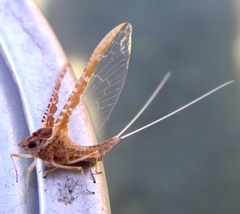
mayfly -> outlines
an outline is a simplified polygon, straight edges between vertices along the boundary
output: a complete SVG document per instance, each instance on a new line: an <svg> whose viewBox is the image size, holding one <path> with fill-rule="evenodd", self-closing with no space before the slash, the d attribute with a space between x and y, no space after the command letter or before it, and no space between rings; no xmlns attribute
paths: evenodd
<svg viewBox="0 0 240 214"><path fill-rule="evenodd" d="M122 135L126 130L142 113L148 106L157 94L169 77L171 73L167 73L147 102L139 112L123 130L117 135L97 145L89 146L82 146L72 140L68 134L68 127L69 119L74 109L82 102L84 102L82 94L86 91L85 89L87 85L92 90L90 94L95 91L100 91L101 96L94 102L97 107L97 111L104 116L100 124L100 128L105 123L117 101L123 87L128 68L131 49L131 38L132 28L130 23L124 23L119 25L109 32L101 41L92 54L81 77L77 82L67 101L58 115L56 115L59 98L59 92L61 85L61 81L71 66L67 63L63 66L58 75L51 98L42 120L42 127L23 140L19 146L31 154L11 154L11 157L28 158L34 158L33 162L28 169L28 180L31 172L35 166L38 158L54 168L47 171L46 174L58 168L73 170L79 170L82 175L85 187L87 192L92 193L87 187L84 176L84 172L81 166L72 165L82 162L88 162L92 168L98 161L102 161L106 153L121 140L131 135L157 123L189 106L234 81L229 81L173 112L135 131L125 135ZM16 180L18 180L18 172L13 161L16 174Z"/></svg>

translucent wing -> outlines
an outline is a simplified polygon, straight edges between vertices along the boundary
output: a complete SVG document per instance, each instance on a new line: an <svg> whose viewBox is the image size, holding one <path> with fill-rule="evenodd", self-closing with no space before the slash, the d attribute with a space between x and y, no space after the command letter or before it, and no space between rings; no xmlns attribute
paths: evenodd
<svg viewBox="0 0 240 214"><path fill-rule="evenodd" d="M123 86L127 71L130 54L131 40L131 25L127 23L124 23L117 26L106 35L93 52L81 77L77 82L69 97L58 116L57 115L55 126L60 129L67 130L68 122L73 110L83 101L81 96L89 82L90 86L86 96L89 101L89 107L93 112L93 114L100 112L105 118L103 118L102 126L109 116L118 99ZM93 100L91 103L89 96L94 96ZM93 75L93 80L89 81ZM95 74L92 73L96 70ZM94 106L96 110L93 110Z"/></svg>
<svg viewBox="0 0 240 214"><path fill-rule="evenodd" d="M96 128L101 128L105 124L118 100L120 94L123 88L128 69L129 62L131 49L131 38L132 28L130 24L126 24L118 33L116 37L110 41L107 41L111 44L106 51L102 55L98 56L99 63L95 71L92 75L91 79L85 92L84 93L91 117Z"/></svg>

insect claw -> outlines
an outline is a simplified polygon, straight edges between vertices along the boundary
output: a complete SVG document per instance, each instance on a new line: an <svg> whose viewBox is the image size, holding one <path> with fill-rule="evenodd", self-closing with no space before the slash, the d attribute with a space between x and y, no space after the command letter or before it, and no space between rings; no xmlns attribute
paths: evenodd
<svg viewBox="0 0 240 214"><path fill-rule="evenodd" d="M18 183L18 172L16 170L16 183Z"/></svg>
<svg viewBox="0 0 240 214"><path fill-rule="evenodd" d="M46 170L46 171L43 176L43 178L46 178L48 174L52 172L56 169L58 168L53 167L55 168L53 168Z"/></svg>
<svg viewBox="0 0 240 214"><path fill-rule="evenodd" d="M46 178L47 176L47 171L43 174L42 178Z"/></svg>
<svg viewBox="0 0 240 214"><path fill-rule="evenodd" d="M88 190L87 190L88 193L94 195L96 193Z"/></svg>
<svg viewBox="0 0 240 214"><path fill-rule="evenodd" d="M46 178L49 173L49 170L46 170L42 177L42 178Z"/></svg>
<svg viewBox="0 0 240 214"><path fill-rule="evenodd" d="M92 195L96 194L95 193L94 191L89 191L87 187L86 188L86 192Z"/></svg>
<svg viewBox="0 0 240 214"><path fill-rule="evenodd" d="M102 174L102 172L101 171L97 171L96 169L95 174Z"/></svg>

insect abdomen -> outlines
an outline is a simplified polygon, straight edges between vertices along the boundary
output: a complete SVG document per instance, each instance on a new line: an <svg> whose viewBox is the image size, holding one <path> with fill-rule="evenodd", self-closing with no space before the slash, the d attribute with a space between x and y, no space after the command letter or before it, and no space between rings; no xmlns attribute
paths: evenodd
<svg viewBox="0 0 240 214"><path fill-rule="evenodd" d="M106 153L115 145L116 145L119 140L120 140L117 136L113 137L107 140L100 144L91 146L88 146L86 150L85 149L85 154L83 155L88 155L94 153L94 152L98 152L99 157L98 155L97 160L100 161L101 161ZM94 158L88 158L90 159L86 159L85 161L90 161Z"/></svg>

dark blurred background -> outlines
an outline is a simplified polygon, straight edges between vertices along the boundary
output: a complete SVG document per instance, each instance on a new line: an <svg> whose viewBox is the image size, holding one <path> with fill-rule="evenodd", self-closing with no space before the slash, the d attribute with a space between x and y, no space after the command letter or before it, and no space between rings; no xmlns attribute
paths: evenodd
<svg viewBox="0 0 240 214"><path fill-rule="evenodd" d="M99 140L101 141L119 133L122 129L137 112L148 98L166 72L172 70L172 76L149 108L132 128L138 128L178 108L226 81L234 79L235 83L210 96L168 119L152 127L122 141L111 151L106 156L104 162L111 203L112 213L116 214L121 213L141 214L146 213L206 213L240 213L240 182L239 101L239 69L238 64L239 58L238 35L240 19L239 13L240 7L238 1L207 0L195 1L184 0L180 1L167 0L137 1L130 1L60 0L37 1L53 29L75 70L82 71L90 55L98 43L113 27L123 22L129 22L133 25L132 50L129 70L124 89L116 106L110 118L102 130L103 134Z"/></svg>

